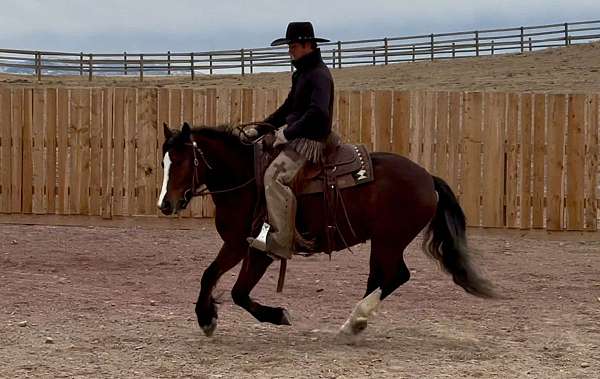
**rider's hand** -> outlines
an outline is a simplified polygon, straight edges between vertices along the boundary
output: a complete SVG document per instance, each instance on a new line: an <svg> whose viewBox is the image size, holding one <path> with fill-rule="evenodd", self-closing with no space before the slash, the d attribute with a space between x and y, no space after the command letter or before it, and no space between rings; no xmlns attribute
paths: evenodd
<svg viewBox="0 0 600 379"><path fill-rule="evenodd" d="M283 132L284 130L284 128L282 127L277 130L275 134L276 139L273 145L273 147L276 147L280 145L286 144L288 141Z"/></svg>
<svg viewBox="0 0 600 379"><path fill-rule="evenodd" d="M247 128L249 129L245 129L241 134L242 139L246 142L251 142L255 140L258 136L259 134L257 129L255 128Z"/></svg>

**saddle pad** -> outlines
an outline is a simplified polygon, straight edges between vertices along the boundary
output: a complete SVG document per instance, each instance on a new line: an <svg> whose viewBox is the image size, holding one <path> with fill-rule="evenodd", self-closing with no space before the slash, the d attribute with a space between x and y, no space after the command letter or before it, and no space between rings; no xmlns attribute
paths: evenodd
<svg viewBox="0 0 600 379"><path fill-rule="evenodd" d="M337 163L326 164L318 175L308 175L308 177L301 177L297 178L295 189L296 195L303 195L323 192L325 188L326 176L335 177L335 183L339 189L347 188L374 181L374 176L372 162L370 155L365 145L354 145L346 144L341 146L335 157L328 157L328 161Z"/></svg>

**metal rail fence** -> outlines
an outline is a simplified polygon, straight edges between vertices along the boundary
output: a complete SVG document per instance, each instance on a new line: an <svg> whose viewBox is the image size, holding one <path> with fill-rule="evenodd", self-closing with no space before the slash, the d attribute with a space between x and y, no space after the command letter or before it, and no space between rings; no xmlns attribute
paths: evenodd
<svg viewBox="0 0 600 379"><path fill-rule="evenodd" d="M600 40L600 20L497 29L478 30L365 40L340 41L321 44L321 51L326 63L333 68L361 65L375 65L415 61L459 58L506 53L517 53L590 42ZM190 75L192 81L197 74L210 74L236 71L244 75L253 72L292 69L286 46L246 49L198 52L136 53L126 52L115 54L50 52L0 49L0 66L24 73L35 74L40 81L44 75L66 75L71 74L85 76L91 81L94 76L111 75L137 75L142 81L145 75Z"/></svg>

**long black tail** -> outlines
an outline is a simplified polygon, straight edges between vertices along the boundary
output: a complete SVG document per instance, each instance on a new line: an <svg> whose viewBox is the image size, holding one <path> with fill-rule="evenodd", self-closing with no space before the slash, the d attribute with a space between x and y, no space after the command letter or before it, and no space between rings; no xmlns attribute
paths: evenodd
<svg viewBox="0 0 600 379"><path fill-rule="evenodd" d="M435 214L424 234L423 248L426 253L441 263L445 271L452 275L453 281L469 293L479 297L488 298L496 297L491 284L479 275L472 265L466 240L466 221L465 216L453 192L447 183L439 177L433 176L435 188L439 196L438 206Z"/></svg>

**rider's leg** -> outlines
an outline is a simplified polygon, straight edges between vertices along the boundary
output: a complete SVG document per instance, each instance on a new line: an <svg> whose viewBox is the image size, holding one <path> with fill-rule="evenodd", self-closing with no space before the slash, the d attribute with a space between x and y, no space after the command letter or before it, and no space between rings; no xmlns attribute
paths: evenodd
<svg viewBox="0 0 600 379"><path fill-rule="evenodd" d="M252 239L251 246L260 250L267 251L279 257L288 259L291 258L291 251L295 229L296 199L290 186L294 178L305 163L306 159L291 148L285 148L276 158L267 169L265 173L265 192L270 229L266 239L266 244L256 239Z"/></svg>

